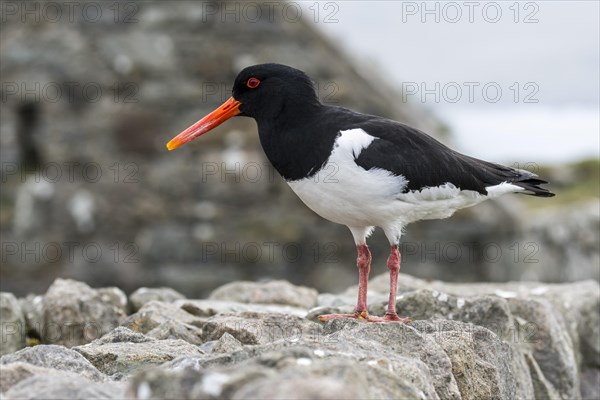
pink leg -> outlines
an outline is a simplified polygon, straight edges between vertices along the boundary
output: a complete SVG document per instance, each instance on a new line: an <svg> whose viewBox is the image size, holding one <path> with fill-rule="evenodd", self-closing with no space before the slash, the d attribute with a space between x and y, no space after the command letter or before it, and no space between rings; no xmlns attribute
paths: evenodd
<svg viewBox="0 0 600 400"><path fill-rule="evenodd" d="M357 265L359 272L359 283L357 303L354 314L331 314L319 316L319 320L324 321L340 318L368 319L367 297L368 279L370 270L371 258L371 254L366 244L357 245L358 258L357 256Z"/></svg>
<svg viewBox="0 0 600 400"><path fill-rule="evenodd" d="M367 300L368 282L372 257L367 245L357 245L358 254L357 261L357 266L359 270L359 283L357 305L355 310L356 314L365 315L367 314Z"/></svg>
<svg viewBox="0 0 600 400"><path fill-rule="evenodd" d="M387 261L387 265L390 271L390 293L387 311L384 317L374 317L368 315L367 302L367 292L368 278L370 270L371 256L367 245L361 245L357 246L358 252L357 265L359 269L359 282L357 306L354 314L331 314L319 316L319 320L324 321L340 318L351 318L365 320L369 322L411 322L412 318L400 318L396 312L396 299L398 279L401 257L397 245L393 245Z"/></svg>
<svg viewBox="0 0 600 400"><path fill-rule="evenodd" d="M391 249L390 254L387 261L387 266L390 271L390 292L387 313L386 311L386 315L396 315L396 302L397 286L399 270L400 270L401 256L399 251L397 245L393 245Z"/></svg>
<svg viewBox="0 0 600 400"><path fill-rule="evenodd" d="M366 319L370 322L388 322L393 321L406 322L410 322L413 320L409 318L400 318L396 312L396 296L397 292L398 276L400 268L401 256L397 245L393 245L387 261L387 266L390 271L390 293L387 311L384 317L369 317Z"/></svg>

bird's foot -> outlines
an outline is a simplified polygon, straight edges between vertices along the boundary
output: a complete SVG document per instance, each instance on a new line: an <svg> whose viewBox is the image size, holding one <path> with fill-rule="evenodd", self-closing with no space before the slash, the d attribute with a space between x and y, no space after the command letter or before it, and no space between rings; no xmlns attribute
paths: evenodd
<svg viewBox="0 0 600 400"><path fill-rule="evenodd" d="M383 317L369 316L368 315L367 321L370 322L400 322L407 323L412 322L412 319L408 317L404 318L400 317L395 313L386 313Z"/></svg>
<svg viewBox="0 0 600 400"><path fill-rule="evenodd" d="M359 312L357 311L351 314L329 314L321 315L317 318L323 322L335 319L353 319L366 320L371 316L369 316L367 311L365 311Z"/></svg>
<svg viewBox="0 0 600 400"><path fill-rule="evenodd" d="M329 314L318 316L319 320L323 322L328 321L334 319L342 319L346 318L363 320L367 322L403 322L405 323L412 322L412 318L402 318L395 314L386 313L383 317L370 316L366 310L361 312L356 312L352 314Z"/></svg>

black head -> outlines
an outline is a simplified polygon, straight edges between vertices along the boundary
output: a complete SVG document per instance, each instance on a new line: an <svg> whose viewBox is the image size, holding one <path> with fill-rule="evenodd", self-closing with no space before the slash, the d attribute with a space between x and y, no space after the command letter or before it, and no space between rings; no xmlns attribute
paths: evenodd
<svg viewBox="0 0 600 400"><path fill-rule="evenodd" d="M299 115L305 115L321 105L317 97L311 80L304 72L285 65L271 63L251 66L244 69L239 73L235 80L232 91L232 97L214 111L181 133L167 144L167 148L171 150L180 146L209 131L231 117L238 115L253 117L259 125L275 121L297 120Z"/></svg>
<svg viewBox="0 0 600 400"><path fill-rule="evenodd" d="M302 71L285 65L270 63L251 66L244 69L239 73L235 80L232 91L233 98L241 103L239 109L242 115L252 117L258 120L274 118L280 115L286 109L298 111L304 108L320 104L315 92L311 79Z"/></svg>

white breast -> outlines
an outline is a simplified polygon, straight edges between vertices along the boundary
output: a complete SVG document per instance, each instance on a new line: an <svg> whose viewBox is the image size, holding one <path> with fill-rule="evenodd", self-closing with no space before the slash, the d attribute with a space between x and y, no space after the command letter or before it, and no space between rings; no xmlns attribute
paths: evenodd
<svg viewBox="0 0 600 400"><path fill-rule="evenodd" d="M336 139L332 153L325 165L312 177L294 181L288 182L293 191L297 194L308 207L323 217L332 221L350 226L381 226L379 222L397 218L393 205L398 194L402 193L407 183L403 176L394 176L391 172L381 169L373 169L368 171L356 164L355 160L364 148L370 145L374 140L379 140L360 129L354 129L341 132L340 136Z"/></svg>

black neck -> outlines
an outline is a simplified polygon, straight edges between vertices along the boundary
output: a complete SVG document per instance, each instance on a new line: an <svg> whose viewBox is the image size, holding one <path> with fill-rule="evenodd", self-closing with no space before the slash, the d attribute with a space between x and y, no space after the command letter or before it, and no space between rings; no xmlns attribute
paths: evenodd
<svg viewBox="0 0 600 400"><path fill-rule="evenodd" d="M262 119L257 117L257 123L261 144L268 158L278 172L288 181L298 180L314 175L328 159L339 131L327 122L330 107L317 103L304 104L300 105L288 106L283 108L276 119L268 118Z"/></svg>

